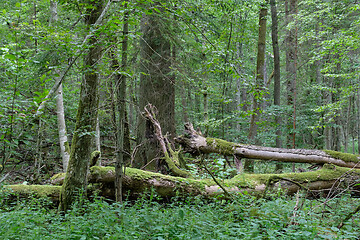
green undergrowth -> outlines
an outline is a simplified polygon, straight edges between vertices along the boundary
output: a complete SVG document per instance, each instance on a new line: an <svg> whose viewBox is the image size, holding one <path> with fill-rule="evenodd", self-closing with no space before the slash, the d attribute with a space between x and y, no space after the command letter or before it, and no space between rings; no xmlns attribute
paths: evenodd
<svg viewBox="0 0 360 240"><path fill-rule="evenodd" d="M360 226L359 215L355 215L341 230L336 228L340 221L359 204L360 200L346 195L331 200L323 205L324 199L310 200L300 198L301 210L294 212L296 199L279 195L272 196L271 200L258 200L245 194L237 197L233 201L221 200L211 201L196 197L190 198L173 198L165 203L151 192L134 201L125 201L121 204L106 201L96 196L92 201L80 200L75 203L72 210L62 215L44 199L33 198L26 201L6 202L1 202L0 209L0 239L316 239L355 239L359 238Z"/></svg>

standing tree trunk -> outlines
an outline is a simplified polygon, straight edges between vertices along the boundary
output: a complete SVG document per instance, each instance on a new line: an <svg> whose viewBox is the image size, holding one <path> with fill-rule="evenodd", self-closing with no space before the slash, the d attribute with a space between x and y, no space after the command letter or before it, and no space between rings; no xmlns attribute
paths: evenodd
<svg viewBox="0 0 360 240"><path fill-rule="evenodd" d="M155 1L154 5L161 13L155 11L150 15L143 15L141 26L142 37L140 41L141 69L139 93L139 109L142 110L149 103L155 106L158 110L157 116L164 132L171 138L175 136L175 85L174 78L170 76L171 54L171 49L169 40L165 35L165 27L164 20L160 16L165 10L161 3ZM158 160L162 155L161 151L158 145L151 123L140 114L138 118L137 140L137 144L139 148L135 157L134 166L138 168L146 166L153 169L158 168L162 165Z"/></svg>
<svg viewBox="0 0 360 240"><path fill-rule="evenodd" d="M256 80L253 92L253 102L251 119L249 132L248 139L250 143L254 143L257 134L257 130L258 126L257 123L259 119L260 115L260 109L263 91L264 78L265 70L265 54L266 32L266 25L267 9L265 5L263 5L260 10L259 17L259 25L258 44L257 63L256 76ZM244 166L244 170L247 172L254 172L254 160L246 160Z"/></svg>
<svg viewBox="0 0 360 240"><path fill-rule="evenodd" d="M128 118L127 116L126 103L126 74L115 74L116 98L116 106L117 114L115 114L116 122L115 120L116 126L115 125L116 133L116 153L115 176L115 197L117 202L122 202L122 184L124 163L129 161L130 157L129 126L127 122ZM123 30L122 51L122 55L120 70L122 72L126 72L127 64L128 35L128 23L129 13L127 9L128 5L126 1L123 8L125 8ZM116 56L115 51L113 51L112 56L112 67L116 70L119 66Z"/></svg>
<svg viewBox="0 0 360 240"><path fill-rule="evenodd" d="M280 59L278 39L278 21L276 4L276 0L270 0L271 9L272 25L272 39L274 59L274 105L276 106L280 106L281 91L280 70ZM276 130L276 147L278 148L282 148L281 131L281 119L280 114L276 114L275 118ZM277 162L276 167L276 171L281 171L282 169L282 164Z"/></svg>
<svg viewBox="0 0 360 240"><path fill-rule="evenodd" d="M287 139L287 148L295 148L295 140L296 118L296 90L297 68L297 28L296 24L292 28L288 30L286 38L286 61L287 83L287 105L293 107L292 113L289 113L287 121L288 134ZM285 0L285 13L286 21L287 25L294 21L295 16L297 13L297 0Z"/></svg>
<svg viewBox="0 0 360 240"><path fill-rule="evenodd" d="M356 122L357 132L358 148L357 150L359 155L360 153L360 143L359 145L360 141L360 87L358 90L357 88L356 96L357 102L356 100L357 106L356 120L357 124Z"/></svg>
<svg viewBox="0 0 360 240"><path fill-rule="evenodd" d="M61 211L65 211L69 209L76 196L77 196L86 190L87 182L87 177L90 159L91 159L92 145L96 128L99 98L98 89L99 82L96 65L98 60L100 59L100 47L96 35L93 35L89 40L89 49L84 59L84 65L86 69L81 87L80 97L76 121L76 125L72 141L70 158L66 176L61 190L60 203L59 207ZM96 22L102 11L102 1L88 0L86 8L85 22L89 28Z"/></svg>
<svg viewBox="0 0 360 240"><path fill-rule="evenodd" d="M58 127L59 137L60 151L62 159L63 171L66 172L70 156L70 147L68 142L67 135L65 117L64 110L63 95L63 91L62 84L60 84L58 89L57 90L56 105L57 113L57 117ZM54 23L58 20L57 3L56 1L50 1L50 14L49 25L50 27L52 23ZM56 81L58 81L58 78L56 78ZM59 72L56 73L59 74Z"/></svg>
<svg viewBox="0 0 360 240"><path fill-rule="evenodd" d="M62 84L61 84L58 89L58 94L56 99L57 117L58 124L59 138L60 147L61 155L62 159L63 169L66 173L70 156L70 148L69 143L67 137L66 127L64 111L63 96Z"/></svg>

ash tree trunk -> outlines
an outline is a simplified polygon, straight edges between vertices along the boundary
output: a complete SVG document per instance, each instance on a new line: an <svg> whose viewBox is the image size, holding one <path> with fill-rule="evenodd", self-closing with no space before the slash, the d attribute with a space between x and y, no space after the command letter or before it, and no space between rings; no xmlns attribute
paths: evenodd
<svg viewBox="0 0 360 240"><path fill-rule="evenodd" d="M75 131L72 140L70 157L65 180L61 190L60 203L59 207L61 211L66 211L71 205L74 199L77 194L85 191L87 184L87 177L96 128L99 98L98 90L99 80L96 66L97 62L100 58L100 46L97 38L94 34L89 40L88 45L90 46L88 51L84 58L84 62L85 72L83 81L81 85L80 99L77 114ZM90 30L90 26L94 24L99 17L102 11L102 1L97 1L89 0L87 3L85 22Z"/></svg>

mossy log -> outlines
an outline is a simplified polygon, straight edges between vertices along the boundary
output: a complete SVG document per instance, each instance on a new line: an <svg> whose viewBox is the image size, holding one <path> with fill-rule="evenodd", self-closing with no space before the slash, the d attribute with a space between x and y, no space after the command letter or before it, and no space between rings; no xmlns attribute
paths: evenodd
<svg viewBox="0 0 360 240"><path fill-rule="evenodd" d="M292 195L302 188L309 192L328 191L336 189L344 189L360 179L360 170L356 169L351 169L327 164L321 169L316 171L299 173L273 174L240 174L231 179L219 181L228 192L234 194L246 193L259 196L263 196L265 191L278 191L280 188L285 194ZM128 194L131 198L136 197L150 189L153 188L158 195L164 197L171 197L177 194L188 196L194 196L201 195L209 198L224 194L223 190L211 179L193 179L177 177L150 172L132 168L126 168L123 183L123 192ZM115 168L111 167L105 167L95 166L90 169L88 189L92 192L96 192L100 195L114 200L115 189L114 191ZM15 192L24 195L34 194L38 196L47 196L57 200L61 186L13 185L5 186L11 189ZM56 177L59 181L53 179L53 183L62 184L63 175L59 173Z"/></svg>
<svg viewBox="0 0 360 240"><path fill-rule="evenodd" d="M266 147L228 142L222 139L212 138L206 138L195 131L190 123L186 123L185 126L185 134L177 138L176 140L184 149L184 151L194 154L213 153L217 153L226 156L235 156L239 159L241 158L265 160L271 161L292 162L300 163L323 164L327 163L349 168L360 168L359 160L359 156L351 154L327 150L292 149L276 148Z"/></svg>
<svg viewBox="0 0 360 240"><path fill-rule="evenodd" d="M52 200L54 202L59 202L59 198L61 189L61 186L45 185L27 185L19 184L17 185L5 185L4 187L5 191L9 191L12 193L21 197L27 198L31 197L42 198L48 198Z"/></svg>

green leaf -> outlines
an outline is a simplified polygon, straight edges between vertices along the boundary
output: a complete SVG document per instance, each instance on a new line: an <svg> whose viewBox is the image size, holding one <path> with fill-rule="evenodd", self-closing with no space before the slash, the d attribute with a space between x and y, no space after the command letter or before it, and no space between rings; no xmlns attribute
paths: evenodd
<svg viewBox="0 0 360 240"><path fill-rule="evenodd" d="M180 208L178 213L181 220L185 219L184 218L184 211L181 209Z"/></svg>
<svg viewBox="0 0 360 240"><path fill-rule="evenodd" d="M16 60L16 56L12 54L6 54L4 57L10 60Z"/></svg>

